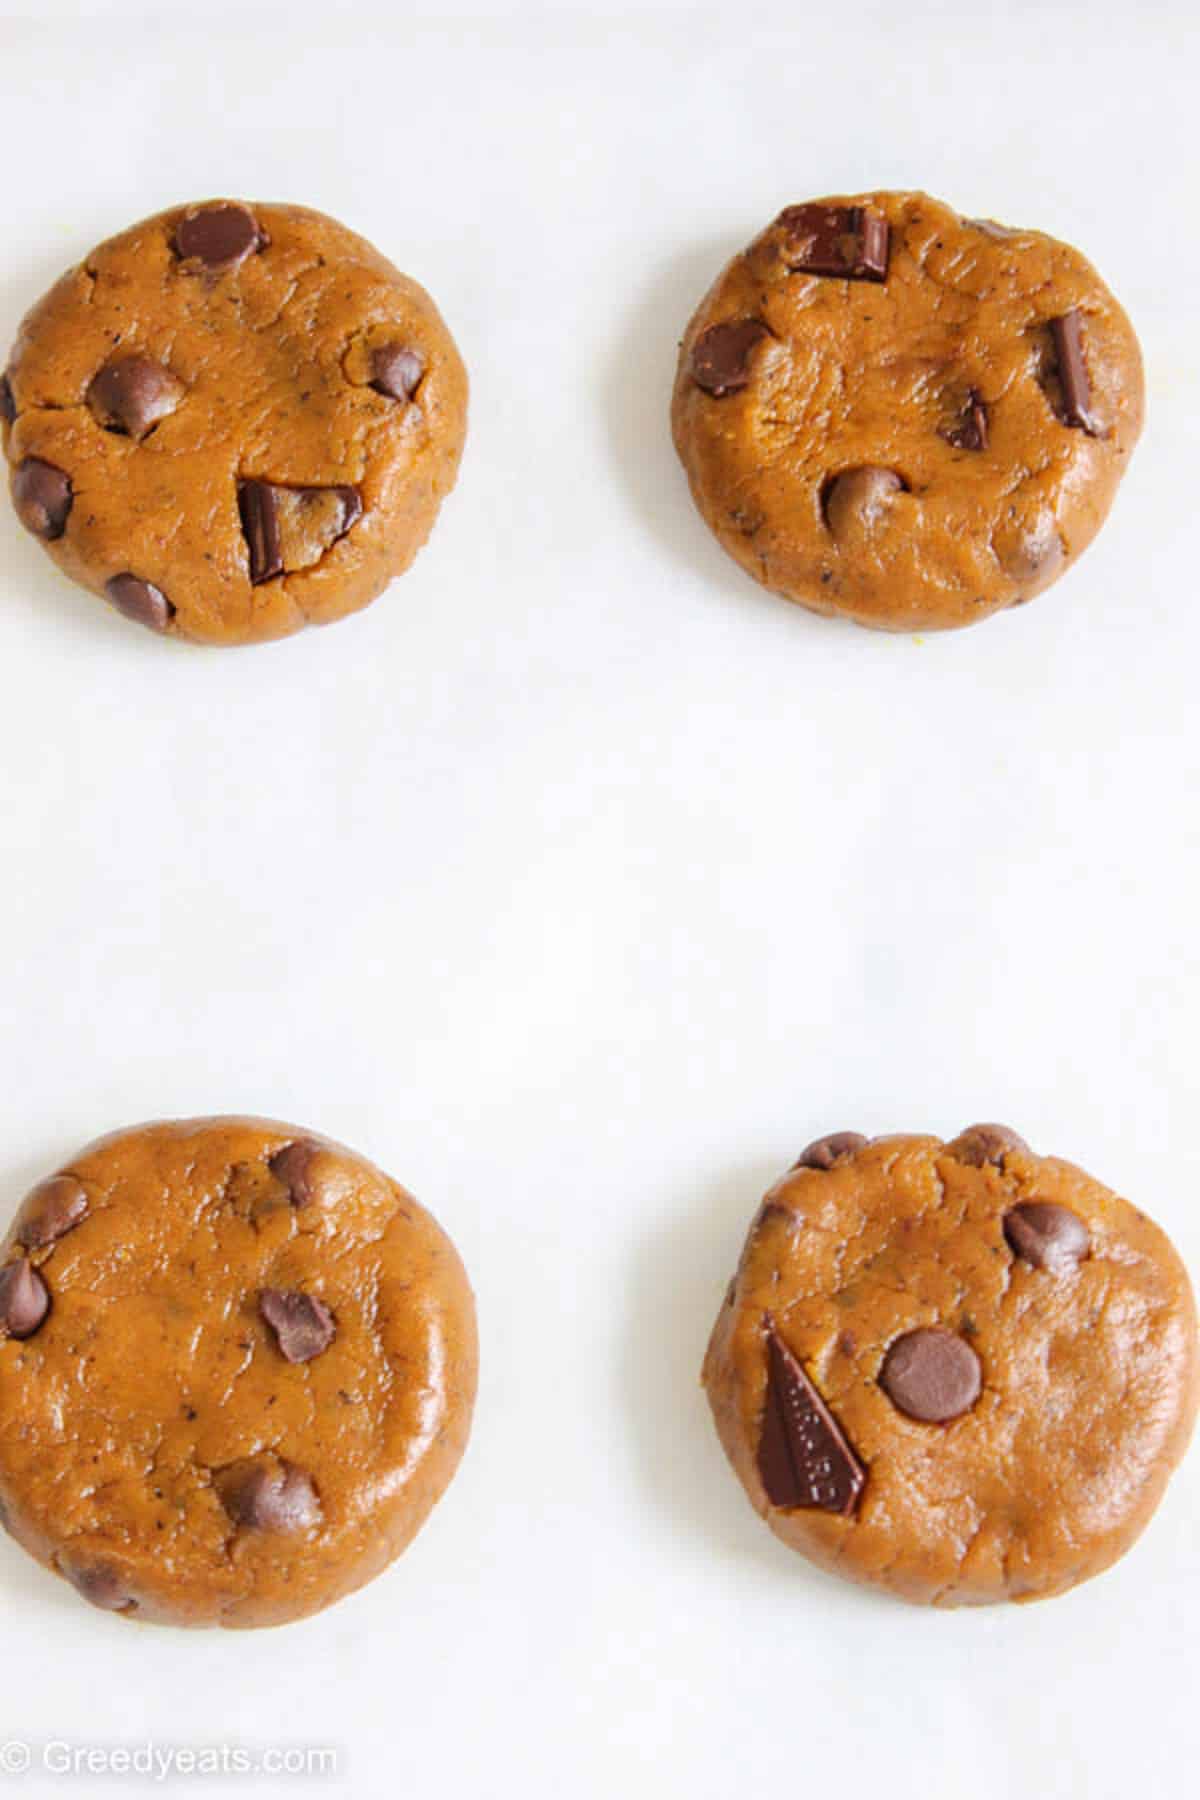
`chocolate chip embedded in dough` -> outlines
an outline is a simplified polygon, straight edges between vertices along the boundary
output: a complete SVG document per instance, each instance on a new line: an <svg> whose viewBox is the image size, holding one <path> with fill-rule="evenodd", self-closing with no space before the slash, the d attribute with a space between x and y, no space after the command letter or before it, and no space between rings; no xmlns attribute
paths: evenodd
<svg viewBox="0 0 1200 1800"><path fill-rule="evenodd" d="M807 203L785 209L778 221L784 232L786 262L792 271L848 279L866 279L883 282L886 278L890 244L890 229L886 220L868 207L844 207Z"/></svg>
<svg viewBox="0 0 1200 1800"><path fill-rule="evenodd" d="M940 1326L911 1330L893 1342L885 1357L878 1377L880 1386L898 1409L918 1421L944 1423L964 1414L974 1405L982 1388L981 1367L977 1353L961 1336Z"/></svg>
<svg viewBox="0 0 1200 1800"><path fill-rule="evenodd" d="M17 1216L15 1231L16 1241L28 1248L40 1248L55 1242L79 1223L88 1211L88 1196L81 1183L70 1175L59 1175L43 1181L33 1188L22 1203Z"/></svg>
<svg viewBox="0 0 1200 1800"><path fill-rule="evenodd" d="M957 449L975 452L986 450L988 444L989 422L988 410L977 389L970 389L961 419L955 424L945 429L942 434L950 445Z"/></svg>
<svg viewBox="0 0 1200 1800"><path fill-rule="evenodd" d="M852 1132L837 1132L816 1140L804 1149L794 1165L794 1169L805 1168L827 1171L866 1146L869 1140L863 1134Z"/></svg>
<svg viewBox="0 0 1200 1800"><path fill-rule="evenodd" d="M297 1208L305 1206L317 1200L319 1189L313 1174L313 1161L321 1152L322 1146L312 1139L299 1139L273 1154L268 1161L268 1167L287 1189L290 1203Z"/></svg>
<svg viewBox="0 0 1200 1800"><path fill-rule="evenodd" d="M19 464L13 476L12 491L15 508L22 523L32 534L48 541L54 541L63 535L73 502L73 490L69 477L60 469L38 458L27 458Z"/></svg>
<svg viewBox="0 0 1200 1800"><path fill-rule="evenodd" d="M1006 1213L1003 1224L1004 1236L1014 1254L1036 1268L1061 1273L1071 1270L1090 1253L1090 1231L1076 1213L1057 1203L1032 1201L1019 1204Z"/></svg>
<svg viewBox="0 0 1200 1800"><path fill-rule="evenodd" d="M314 1484L306 1472L284 1459L263 1457L243 1459L214 1472L214 1486L229 1517L238 1526L255 1530L288 1531L307 1529L316 1523L321 1513Z"/></svg>
<svg viewBox="0 0 1200 1800"><path fill-rule="evenodd" d="M835 540L842 540L873 532L887 517L897 494L905 489L903 480L894 470L868 465L842 471L829 481L824 491L823 508L826 522Z"/></svg>
<svg viewBox="0 0 1200 1800"><path fill-rule="evenodd" d="M291 486L246 478L238 483L239 512L248 549L251 582L256 585L286 572L299 572L314 565L353 525L362 514L362 501L357 489L351 485Z"/></svg>
<svg viewBox="0 0 1200 1800"><path fill-rule="evenodd" d="M106 595L115 608L125 617L160 633L166 631L175 615L175 608L158 586L126 572L110 578L105 587Z"/></svg>
<svg viewBox="0 0 1200 1800"><path fill-rule="evenodd" d="M138 441L144 439L160 421L176 409L185 391L184 386L161 364L149 357L131 354L112 358L94 377L88 389L88 403L95 417L104 428L121 432Z"/></svg>
<svg viewBox="0 0 1200 1800"><path fill-rule="evenodd" d="M102 1610L116 1612L135 1610L137 1603L122 1574L111 1562L100 1561L86 1565L63 1567L63 1573L79 1593L94 1606Z"/></svg>
<svg viewBox="0 0 1200 1800"><path fill-rule="evenodd" d="M187 212L176 227L174 240L177 253L185 261L195 261L214 269L231 269L263 245L263 238L256 221L248 208L236 203L218 203Z"/></svg>
<svg viewBox="0 0 1200 1800"><path fill-rule="evenodd" d="M399 342L393 342L376 347L370 354L370 386L386 397L407 401L413 398L425 371L425 360L418 352Z"/></svg>
<svg viewBox="0 0 1200 1800"><path fill-rule="evenodd" d="M788 1346L771 1329L767 1338L767 1382L758 1455L759 1474L771 1505L786 1508L814 1508L849 1516L855 1509L866 1480L866 1472L819 1393Z"/></svg>
<svg viewBox="0 0 1200 1800"><path fill-rule="evenodd" d="M24 1257L0 1269L0 1331L15 1339L26 1339L42 1325L49 1309L49 1292L43 1279Z"/></svg>
<svg viewBox="0 0 1200 1800"><path fill-rule="evenodd" d="M1006 1156L1012 1152L1031 1153L1028 1144L1014 1131L1005 1126L993 1123L971 1125L946 1147L946 1151L958 1161L977 1167L992 1164L998 1167L1002 1165Z"/></svg>
<svg viewBox="0 0 1200 1800"><path fill-rule="evenodd" d="M15 400L8 375L0 376L0 421L10 425L15 421L17 414Z"/></svg>
<svg viewBox="0 0 1200 1800"><path fill-rule="evenodd" d="M715 324L702 333L693 346L690 359L690 373L695 384L714 397L722 397L745 388L751 378L753 351L771 333L760 319L746 318Z"/></svg>
<svg viewBox="0 0 1200 1800"><path fill-rule="evenodd" d="M1084 355L1081 316L1073 309L1049 322L1062 396L1061 416L1067 425L1084 430L1089 435L1099 435L1099 429L1090 408L1090 384Z"/></svg>
<svg viewBox="0 0 1200 1800"><path fill-rule="evenodd" d="M283 563L280 548L275 490L271 483L255 479L245 479L238 483L238 504L243 532L247 543L251 583L257 585L282 573Z"/></svg>
<svg viewBox="0 0 1200 1800"><path fill-rule="evenodd" d="M333 1314L321 1300L298 1290L263 1289L259 1299L259 1311L274 1332L282 1355L291 1363L307 1362L325 1350L333 1340L336 1328Z"/></svg>

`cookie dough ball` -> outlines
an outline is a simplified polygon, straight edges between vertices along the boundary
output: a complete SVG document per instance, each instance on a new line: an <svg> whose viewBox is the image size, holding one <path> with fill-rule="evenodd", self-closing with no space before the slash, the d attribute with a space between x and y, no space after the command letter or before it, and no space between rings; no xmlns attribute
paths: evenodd
<svg viewBox="0 0 1200 1800"><path fill-rule="evenodd" d="M474 1299L454 1247L432 1217L395 1183L348 1149L282 1124L234 1118L151 1124L97 1142L27 1195L0 1249L0 1515L10 1534L96 1606L140 1620L198 1626L271 1626L304 1617L353 1591L384 1569L409 1543L450 1481L466 1444L477 1378Z"/></svg>
<svg viewBox="0 0 1200 1800"><path fill-rule="evenodd" d="M761 584L814 610L893 630L957 627L1031 598L1054 581L1087 546L1106 516L1143 422L1143 376L1139 347L1127 316L1080 253L1042 234L965 218L922 193L878 192L789 207L721 274L690 323L682 344L673 402L673 434L699 511L725 549Z"/></svg>
<svg viewBox="0 0 1200 1800"><path fill-rule="evenodd" d="M931 1136L864 1137L848 1132L814 1143L764 1199L710 1339L703 1377L722 1444L754 1507L783 1542L830 1570L917 1602L948 1606L1053 1596L1104 1570L1131 1546L1153 1514L1192 1431L1200 1386L1196 1315L1186 1273L1168 1239L1143 1213L1067 1162L1037 1154L1005 1127L977 1125L947 1144Z"/></svg>
<svg viewBox="0 0 1200 1800"><path fill-rule="evenodd" d="M363 240L327 216L300 207L215 201L164 211L107 241L61 279L24 319L0 391L0 408L16 513L69 576L148 629L215 645L255 642L332 621L369 604L417 555L455 478L466 432L467 379L453 340L429 296Z"/></svg>

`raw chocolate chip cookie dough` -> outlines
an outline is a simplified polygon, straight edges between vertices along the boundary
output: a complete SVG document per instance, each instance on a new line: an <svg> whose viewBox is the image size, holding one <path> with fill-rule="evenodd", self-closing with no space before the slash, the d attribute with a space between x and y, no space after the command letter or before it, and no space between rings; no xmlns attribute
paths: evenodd
<svg viewBox="0 0 1200 1800"><path fill-rule="evenodd" d="M830 1570L914 1601L948 1606L1053 1596L1102 1571L1130 1547L1150 1518L1192 1432L1200 1381L1195 1311L1186 1273L1167 1238L1143 1213L1067 1162L1037 1155L1007 1128L976 1125L948 1144L928 1135L868 1139L846 1132L815 1142L767 1196L757 1214L709 1344L703 1376L722 1444L752 1503L782 1541Z"/></svg>
<svg viewBox="0 0 1200 1800"><path fill-rule="evenodd" d="M105 242L59 281L23 321L0 392L13 502L19 518L71 577L150 630L220 645L275 638L362 609L414 559L455 479L465 432L467 381L456 347L429 296L362 239L328 217L300 207L215 201L166 211Z"/></svg>
<svg viewBox="0 0 1200 1800"><path fill-rule="evenodd" d="M195 1626L273 1626L315 1612L370 1580L407 1546L450 1481L466 1444L477 1375L473 1297L453 1244L409 1194L361 1158L330 1142L282 1125L245 1118L146 1125L99 1141L27 1195L0 1249L0 1516L11 1534L94 1605L135 1619Z"/></svg>
<svg viewBox="0 0 1200 1800"><path fill-rule="evenodd" d="M697 506L723 547L760 583L811 609L894 631L962 626L1030 598L1051 584L1085 548L1105 518L1142 425L1143 383L1140 349L1126 314L1079 252L1038 232L967 219L922 193L878 192L789 207L721 274L689 325L682 345L673 403L674 436Z"/></svg>

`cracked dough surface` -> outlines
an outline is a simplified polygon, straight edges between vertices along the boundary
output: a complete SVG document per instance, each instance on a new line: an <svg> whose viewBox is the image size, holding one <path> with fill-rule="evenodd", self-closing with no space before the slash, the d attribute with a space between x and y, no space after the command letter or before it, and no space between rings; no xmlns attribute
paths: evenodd
<svg viewBox="0 0 1200 1800"><path fill-rule="evenodd" d="M0 1340L0 1503L7 1528L27 1549L103 1605L141 1619L186 1625L269 1626L310 1614L367 1582L404 1549L446 1487L466 1445L475 1388L477 1355L473 1298L456 1250L434 1220L400 1187L352 1152L286 1126L244 1118L155 1124L103 1139L65 1166L88 1196L83 1220L30 1257L50 1292L50 1313L31 1337ZM316 1517L286 1530L240 1525L221 1500L221 1474L246 1459L300 1469L316 1491ZM289 1363L259 1309L259 1294L269 1288L304 1292L322 1300L336 1321L333 1342L308 1362ZM312 1146L304 1205L296 1205L268 1159L297 1140ZM14 1225L0 1250L5 1264L18 1254Z"/></svg>
<svg viewBox="0 0 1200 1800"><path fill-rule="evenodd" d="M1187 1276L1169 1240L1143 1213L1067 1162L1014 1149L1000 1165L975 1166L934 1136L895 1136L876 1140L827 1169L795 1168L765 1196L712 1335L702 1374L722 1444L755 1507L782 1541L827 1569L914 1601L947 1605L1033 1599L1062 1592L1115 1562L1146 1526L1189 1439L1200 1385L1195 1312ZM768 1374L767 1334L772 1326L801 1364L867 1471L861 1499L852 1515L771 1505L757 1464ZM877 1380L888 1348L900 1335L924 1327L940 1327L965 1336L981 1362L982 1392L971 1408L946 1424L921 1423L893 1406ZM1091 1253L1069 1273L1033 1267L1013 1255L1001 1226L1007 1208L1034 1200L1070 1208L1091 1232Z"/></svg>
<svg viewBox="0 0 1200 1800"><path fill-rule="evenodd" d="M453 341L430 297L361 238L321 213L294 206L252 204L249 208L267 242L233 267L209 269L179 257L174 234L189 208L171 208L106 241L60 280L23 320L7 371L15 419L5 432L10 467L33 457L67 473L74 497L62 535L45 546L69 577L102 596L108 580L127 573L160 589L174 608L171 633L210 644L236 644L281 637L309 624L325 624L367 605L414 559L455 481L465 433L468 379ZM238 481L260 480L288 488L355 487L362 501L361 518L309 566L254 584L239 512ZM179 403L141 440L105 429L87 403L89 387L110 357L136 354L158 363L181 387ZM370 386L371 352L398 342L422 358L423 372L412 400L394 398Z"/></svg>
<svg viewBox="0 0 1200 1800"><path fill-rule="evenodd" d="M891 248L884 282L795 272L782 215L728 265L702 302L683 338L672 408L673 434L697 507L725 550L761 584L816 611L895 631L957 627L1026 600L1050 584L1086 547L1104 520L1142 425L1143 379L1139 345L1124 311L1080 252L1044 234L967 220L926 194L881 191L814 204L871 210L888 221ZM767 329L747 353L748 383L738 390L713 395L693 378L693 354L702 335L716 324L758 321ZM1097 436L1063 422L1050 320L1077 309ZM833 522L825 513L831 482L841 472L865 468L893 471L904 485L886 503ZM960 424L973 391L988 408L988 442L983 450L956 448L945 434Z"/></svg>

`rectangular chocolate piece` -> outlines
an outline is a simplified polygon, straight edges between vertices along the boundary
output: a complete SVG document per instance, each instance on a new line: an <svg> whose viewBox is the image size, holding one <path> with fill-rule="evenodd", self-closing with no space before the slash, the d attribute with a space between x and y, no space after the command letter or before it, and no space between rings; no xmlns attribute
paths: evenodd
<svg viewBox="0 0 1200 1800"><path fill-rule="evenodd" d="M243 532L248 546L251 582L256 585L282 573L283 568L275 494L272 485L264 481L251 479L240 482L238 488L238 502Z"/></svg>
<svg viewBox="0 0 1200 1800"><path fill-rule="evenodd" d="M779 218L787 237L786 260L793 271L838 278L882 281L886 279L889 251L889 225L882 216L863 207L836 207L808 204L786 208Z"/></svg>
<svg viewBox="0 0 1200 1800"><path fill-rule="evenodd" d="M1090 385L1084 358L1080 315L1077 310L1072 310L1049 321L1062 393L1062 417L1068 425L1082 429L1090 435L1098 435L1097 428L1090 411Z"/></svg>

